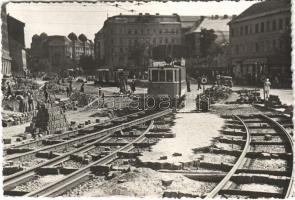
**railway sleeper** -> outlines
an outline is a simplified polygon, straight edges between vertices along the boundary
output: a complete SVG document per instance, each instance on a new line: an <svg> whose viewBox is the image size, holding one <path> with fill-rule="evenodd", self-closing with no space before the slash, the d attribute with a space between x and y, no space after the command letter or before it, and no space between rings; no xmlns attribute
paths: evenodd
<svg viewBox="0 0 295 200"><path fill-rule="evenodd" d="M221 195L229 195L242 196L246 196L250 198L283 198L285 197L280 193L272 192L251 191L246 190L232 189L222 189L224 190L220 190L219 193Z"/></svg>
<svg viewBox="0 0 295 200"><path fill-rule="evenodd" d="M275 159L290 159L294 156L293 155L292 153L276 153L266 152L268 153L264 152L247 152L246 157L248 158L257 159L255 158Z"/></svg>
<svg viewBox="0 0 295 200"><path fill-rule="evenodd" d="M78 170L77 168L71 168L60 166L52 166L50 167L42 167L35 170L37 172L35 173L42 176L49 175L56 175L60 174L67 175L72 173Z"/></svg>
<svg viewBox="0 0 295 200"><path fill-rule="evenodd" d="M213 148L212 147L209 151L209 152L217 154L222 154L234 156L239 156L242 152L243 151L237 150L228 150Z"/></svg>
<svg viewBox="0 0 295 200"><path fill-rule="evenodd" d="M251 141L251 143L250 141L251 145L285 145L286 143L282 141L283 142L269 141Z"/></svg>
<svg viewBox="0 0 295 200"><path fill-rule="evenodd" d="M48 139L50 140L42 140L42 144L45 145L51 145L58 144L64 142L63 140L52 140Z"/></svg>
<svg viewBox="0 0 295 200"><path fill-rule="evenodd" d="M178 191L168 190L169 191L165 191L162 196L163 198L167 197L165 198L176 198L180 199L184 197L185 198L198 198L202 197L201 195L190 193L186 193Z"/></svg>
<svg viewBox="0 0 295 200"><path fill-rule="evenodd" d="M239 125L235 124L236 125L228 124L226 126L227 128L236 129L240 129L238 130L244 129L244 126L243 125Z"/></svg>
<svg viewBox="0 0 295 200"><path fill-rule="evenodd" d="M119 159L125 159L136 158L136 157L141 155L140 152L130 152L124 151L120 151L116 153L118 154L117 155Z"/></svg>
<svg viewBox="0 0 295 200"><path fill-rule="evenodd" d="M2 172L4 176L10 175L18 172L24 170L22 169L25 169L20 166L4 166L3 168L3 172Z"/></svg>
<svg viewBox="0 0 295 200"><path fill-rule="evenodd" d="M255 132L251 133L251 136L264 136L268 135L273 136L281 136L281 134L275 132L271 133L264 133L258 132Z"/></svg>
<svg viewBox="0 0 295 200"><path fill-rule="evenodd" d="M8 191L4 191L4 196L25 196L23 195L30 193L26 191L18 191L14 190L10 190Z"/></svg>
<svg viewBox="0 0 295 200"><path fill-rule="evenodd" d="M6 150L6 154L9 155L15 154L18 153L24 153L35 150L32 148L9 148L7 149Z"/></svg>
<svg viewBox="0 0 295 200"><path fill-rule="evenodd" d="M232 181L238 184L242 184L257 183L273 185L285 185L290 181L290 177L284 176L277 176L265 174L236 174L231 177L231 181Z"/></svg>
<svg viewBox="0 0 295 200"><path fill-rule="evenodd" d="M51 159L57 157L61 155L57 153L55 153L52 151L40 151L36 153L36 157L39 158Z"/></svg>
<svg viewBox="0 0 295 200"><path fill-rule="evenodd" d="M266 126L260 125L251 125L247 127L249 128L247 129L274 129L275 127L274 126L264 125Z"/></svg>
<svg viewBox="0 0 295 200"><path fill-rule="evenodd" d="M242 173L251 174L264 174L278 176L288 176L290 175L290 171L284 171L276 170L272 170L256 169L251 169L244 168L240 169L237 169L236 173L238 174Z"/></svg>
<svg viewBox="0 0 295 200"><path fill-rule="evenodd" d="M239 131L233 131L223 130L218 131L225 135L240 136L244 136L247 134L245 132Z"/></svg>
<svg viewBox="0 0 295 200"><path fill-rule="evenodd" d="M224 138L217 138L218 141L222 143L231 144L244 145L246 142L246 140L237 139L231 138L232 139Z"/></svg>
<svg viewBox="0 0 295 200"><path fill-rule="evenodd" d="M145 135L147 138L175 138L176 136L176 134L174 133L161 132L159 133L149 133Z"/></svg>
<svg viewBox="0 0 295 200"><path fill-rule="evenodd" d="M77 153L79 154L74 154L70 155L70 159L75 161L78 162L82 163L83 164L89 164L93 159L91 155L83 154L81 154Z"/></svg>

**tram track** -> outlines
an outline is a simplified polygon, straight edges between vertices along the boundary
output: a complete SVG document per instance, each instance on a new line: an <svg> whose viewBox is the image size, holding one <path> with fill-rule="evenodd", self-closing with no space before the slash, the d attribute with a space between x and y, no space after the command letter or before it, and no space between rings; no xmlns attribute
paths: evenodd
<svg viewBox="0 0 295 200"><path fill-rule="evenodd" d="M237 151L238 159L231 169L221 181L216 186L211 192L206 195L206 199L217 197L240 198L248 197L251 198L286 198L290 197L293 184L294 175L293 164L293 140L291 135L286 130L284 126L278 122L285 122L281 120L281 115L272 115L268 116L261 114L260 115L246 116L234 116L233 124L237 125L238 129L244 129L245 134L243 137L245 138L243 148L241 151ZM266 168L257 168L257 165L267 161L267 159L271 159L271 161L279 164L283 163L287 166L281 168L275 169L265 163ZM280 189L277 191L268 191L267 188L275 187ZM251 187L251 184L254 184L255 188ZM242 124L244 128L240 128ZM285 121L289 122L286 118Z"/></svg>
<svg viewBox="0 0 295 200"><path fill-rule="evenodd" d="M59 156L39 165L26 170L11 175L4 178L4 194L8 195L15 194L14 188L18 185L27 181L30 181L32 177L36 175L36 171L42 167L51 166L55 166L70 159L70 156L79 152L87 152L96 147L97 144L100 144L109 139L112 133L128 128L133 127L158 118L162 117L171 113L171 110L167 110L149 115L143 117L108 129L101 131L106 133L106 135L80 148L75 150ZM26 193L21 193L21 196L43 196L43 194L50 196L55 193L54 191L61 186L61 190L67 182L73 184L73 180L80 180L84 180L86 171L90 173L90 167L94 165L100 164L104 164L109 162L116 157L119 151L128 151L134 148L134 144L142 142L145 138L145 134L150 130L151 126L150 124L145 132L127 144L114 151L110 154L96 161L92 162L84 168L75 170L76 171L67 176L63 179L55 183L51 184L40 190ZM94 134L93 132L90 136Z"/></svg>
<svg viewBox="0 0 295 200"><path fill-rule="evenodd" d="M44 141L50 140L49 141L65 140L85 135L86 134L91 132L97 131L98 128L109 128L113 121L114 122L125 122L129 120L129 121L136 118L137 117L145 114L145 111L140 111L138 112L137 112L118 117L112 119L106 120L102 122L96 123L77 129L66 131L62 133L49 135L36 140L26 142L19 144L15 144L4 147L3 152L4 155L12 154L16 154L12 151L17 152L17 150L20 150L26 149L29 151L37 147L40 148L52 145L53 144L44 144Z"/></svg>
<svg viewBox="0 0 295 200"><path fill-rule="evenodd" d="M38 153L48 153L53 152L58 153L52 156L55 157L61 154L69 152L79 147L98 139L102 138L110 132L120 131L125 128L128 128L129 124L128 120L121 120L126 119L131 116L135 116L132 114L119 118L120 123L116 123L114 127L108 126L107 127L102 124L95 125L91 126L92 130L85 133L79 135L79 133L75 133L74 137L67 140L61 140L58 143L50 145L46 145L42 148L33 149L30 151L23 153L4 157L4 162L12 162L16 165L24 163L26 160L30 160L31 165L36 165L32 161L37 158ZM143 116L150 115L141 111L137 113ZM36 142L42 142L42 139ZM87 130L89 130L90 127L87 127ZM38 159L36 164L39 164ZM85 129L82 130L85 131ZM68 133L65 134L68 135ZM137 120L132 120L135 121ZM32 144L27 144L30 145Z"/></svg>

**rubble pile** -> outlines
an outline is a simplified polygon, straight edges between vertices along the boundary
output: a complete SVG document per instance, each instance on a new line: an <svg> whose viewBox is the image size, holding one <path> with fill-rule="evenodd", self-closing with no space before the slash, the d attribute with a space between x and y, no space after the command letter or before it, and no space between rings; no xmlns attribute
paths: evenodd
<svg viewBox="0 0 295 200"><path fill-rule="evenodd" d="M276 108L280 108L282 106L282 102L280 101L279 96L274 95L270 95L268 101L266 101L266 106L269 107Z"/></svg>
<svg viewBox="0 0 295 200"><path fill-rule="evenodd" d="M96 99L96 97L91 95L85 94L86 93L75 92L75 93L71 95L70 99L71 101L75 101L77 102L77 106L79 107L83 107L88 105L88 104Z"/></svg>
<svg viewBox="0 0 295 200"><path fill-rule="evenodd" d="M3 127L7 127L17 125L19 125L32 121L33 117L36 116L37 112L38 111L30 111L32 112L20 113L2 113L2 125Z"/></svg>
<svg viewBox="0 0 295 200"><path fill-rule="evenodd" d="M212 190L216 183L209 184L202 182L195 181L185 177L180 174L166 174L162 173L146 168L130 168L132 169L128 172L120 174L117 173L113 178L107 181L102 180L102 178L98 179L94 179L75 188L68 192L65 196L86 196L99 197L114 196L118 195L122 196L145 197L156 197L161 198L166 191L173 191L176 193L181 192L190 194L194 195L199 194L200 196Z"/></svg>
<svg viewBox="0 0 295 200"><path fill-rule="evenodd" d="M24 91L28 89L29 88L33 90L37 90L40 86L41 85L37 83L32 80L28 79L24 79L18 78L20 79L15 80L11 83L12 89L13 91L17 90Z"/></svg>
<svg viewBox="0 0 295 200"><path fill-rule="evenodd" d="M30 133L37 132L47 132L47 134L55 133L55 132L64 130L68 127L68 123L65 114L61 108L59 107L51 107L48 105L43 104L38 111L36 117L33 118L33 122L30 125L30 126L26 128L26 132L32 132Z"/></svg>
<svg viewBox="0 0 295 200"><path fill-rule="evenodd" d="M233 103L244 104L261 103L263 103L263 101L260 96L260 90L251 90L243 89L245 90L240 90L236 92L239 94L239 100L238 98L236 102Z"/></svg>
<svg viewBox="0 0 295 200"><path fill-rule="evenodd" d="M204 93L205 93L205 95L209 97L211 101L210 103L213 103L217 101L227 99L231 93L232 91L229 87L223 86L213 86L213 87L206 89Z"/></svg>
<svg viewBox="0 0 295 200"><path fill-rule="evenodd" d="M49 81L51 82L47 82L47 87L50 92L54 94L65 94L66 92L66 90L64 86L54 83L56 82Z"/></svg>

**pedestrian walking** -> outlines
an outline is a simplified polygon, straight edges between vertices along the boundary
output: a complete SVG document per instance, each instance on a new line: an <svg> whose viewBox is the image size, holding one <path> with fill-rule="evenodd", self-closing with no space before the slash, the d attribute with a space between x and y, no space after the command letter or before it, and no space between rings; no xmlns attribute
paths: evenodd
<svg viewBox="0 0 295 200"><path fill-rule="evenodd" d="M265 100L268 100L269 98L270 91L271 81L270 83L269 79L268 77L264 83L264 88Z"/></svg>
<svg viewBox="0 0 295 200"><path fill-rule="evenodd" d="M133 79L131 83L131 89L133 95L136 89L135 82Z"/></svg>
<svg viewBox="0 0 295 200"><path fill-rule="evenodd" d="M70 96L73 90L72 85L72 81L70 79L69 86L69 94Z"/></svg>
<svg viewBox="0 0 295 200"><path fill-rule="evenodd" d="M12 92L11 87L8 81L7 83L7 93L6 94L7 98L10 96L12 96Z"/></svg>
<svg viewBox="0 0 295 200"><path fill-rule="evenodd" d="M48 103L49 97L48 91L46 90L44 90L44 94L45 102Z"/></svg>
<svg viewBox="0 0 295 200"><path fill-rule="evenodd" d="M18 95L17 98L19 101L19 112L24 112L25 109L23 108L25 107L24 98L22 95Z"/></svg>
<svg viewBox="0 0 295 200"><path fill-rule="evenodd" d="M190 86L190 82L191 81L187 80L187 92L190 92L191 91Z"/></svg>
<svg viewBox="0 0 295 200"><path fill-rule="evenodd" d="M275 76L274 79L275 87L278 88L279 88L279 80L278 76Z"/></svg>
<svg viewBox="0 0 295 200"><path fill-rule="evenodd" d="M29 111L33 111L34 109L34 105L33 96L31 92L28 92L28 107Z"/></svg>
<svg viewBox="0 0 295 200"><path fill-rule="evenodd" d="M101 97L102 91L101 92L101 87L99 87L99 97Z"/></svg>
<svg viewBox="0 0 295 200"><path fill-rule="evenodd" d="M80 92L84 93L84 82L83 82L80 89Z"/></svg>
<svg viewBox="0 0 295 200"><path fill-rule="evenodd" d="M221 86L221 78L220 74L217 74L216 77L217 86Z"/></svg>
<svg viewBox="0 0 295 200"><path fill-rule="evenodd" d="M197 79L198 86L198 90L202 89L201 88L201 76L198 76Z"/></svg>
<svg viewBox="0 0 295 200"><path fill-rule="evenodd" d="M70 97L70 91L69 87L66 87L66 91L67 97Z"/></svg>

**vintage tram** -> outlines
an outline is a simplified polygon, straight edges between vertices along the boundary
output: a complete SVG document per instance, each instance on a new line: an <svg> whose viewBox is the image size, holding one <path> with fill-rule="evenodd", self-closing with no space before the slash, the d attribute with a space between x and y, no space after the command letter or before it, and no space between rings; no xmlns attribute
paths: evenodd
<svg viewBox="0 0 295 200"><path fill-rule="evenodd" d="M179 107L183 101L185 97L187 87L186 82L186 75L185 62L182 58L182 60L158 62L152 62L148 70L149 83L148 84L148 96L149 100L148 104L153 103L152 100L156 102L156 107L162 109L160 108L165 108L169 106L171 108Z"/></svg>
<svg viewBox="0 0 295 200"><path fill-rule="evenodd" d="M95 82L96 84L105 85L115 86L119 86L120 82L122 79L126 79L126 81L129 75L129 72L125 70L121 69L111 70L113 69L97 69L96 71L95 78Z"/></svg>

